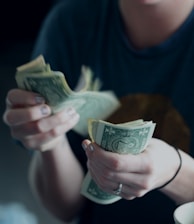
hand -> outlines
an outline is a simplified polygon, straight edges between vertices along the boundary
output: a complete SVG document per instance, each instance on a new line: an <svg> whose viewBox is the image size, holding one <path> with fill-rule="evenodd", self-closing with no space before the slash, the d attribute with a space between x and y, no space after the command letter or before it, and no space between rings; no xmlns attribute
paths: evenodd
<svg viewBox="0 0 194 224"><path fill-rule="evenodd" d="M65 133L75 126L79 119L79 115L75 111L73 108L67 108L57 114L51 115L51 110L49 106L45 102L44 98L39 95L39 94L27 91L16 89L14 89L8 92L6 100L6 110L3 117L4 121L10 128L12 137L20 141L26 148L31 149L43 151L55 148L57 144L61 142L64 137L64 133Z"/></svg>
<svg viewBox="0 0 194 224"><path fill-rule="evenodd" d="M92 143L88 140L84 140L83 143L84 149L86 149L86 154L88 158L87 165L93 179L102 190L107 192L113 194L114 190L118 189L120 182L122 185L122 189L119 195L120 196L128 200L131 200L137 197L140 197L144 195L148 192L162 185L168 181L172 177L176 171L179 164L179 159L177 154L173 148L169 145L161 140L152 138L150 142L145 151L137 155L127 154L118 154L106 151L101 148L96 144Z"/></svg>

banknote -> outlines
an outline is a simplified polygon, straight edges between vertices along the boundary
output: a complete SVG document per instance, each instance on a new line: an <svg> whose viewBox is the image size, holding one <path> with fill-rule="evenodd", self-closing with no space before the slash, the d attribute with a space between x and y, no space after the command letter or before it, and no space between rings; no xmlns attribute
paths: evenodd
<svg viewBox="0 0 194 224"><path fill-rule="evenodd" d="M100 91L101 84L98 78L93 80L93 73L89 67L82 65L81 70L80 79L75 90L71 89L66 80L65 76L62 72L58 71L53 71L48 63L45 63L44 57L41 54L40 56L26 64L17 67L16 76L15 76L17 84L19 88L39 93L44 97L47 103L51 108L53 113L57 113L66 107L71 107L75 108L80 115L80 119L78 123L74 128L75 131L82 135L87 135L88 129L88 118L104 119L113 113L120 105L119 101L113 91Z"/></svg>
<svg viewBox="0 0 194 224"><path fill-rule="evenodd" d="M144 121L141 119L130 122L123 123L119 124L114 124L101 120L90 119L88 123L89 134L92 141L96 142L97 144L101 146L104 150L109 151L114 153L125 154L131 153L132 154L138 154L144 151L148 144L153 134L156 124L151 121ZM85 177L82 186L81 190L81 194L93 201L100 204L109 204L117 201L121 199L120 197L113 194L106 193L100 189L91 177L90 173L88 172Z"/></svg>

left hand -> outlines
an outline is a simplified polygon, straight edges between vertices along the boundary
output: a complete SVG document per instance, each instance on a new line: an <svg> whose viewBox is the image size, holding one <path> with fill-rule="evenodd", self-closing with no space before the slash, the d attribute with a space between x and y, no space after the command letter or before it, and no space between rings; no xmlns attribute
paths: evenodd
<svg viewBox="0 0 194 224"><path fill-rule="evenodd" d="M99 146L95 143L92 143L88 140L84 140L83 144L88 160L87 165L93 179L102 190L109 193L113 194L114 190L117 189L120 183L122 184L122 188L121 193L118 195L128 200L131 200L137 197L140 197L144 195L148 192L162 185L168 181L175 173L178 167L179 163L179 159L173 147L169 145L163 141L155 138L152 138L149 144L145 150L141 153L137 155L127 154L120 154L109 152L104 150Z"/></svg>

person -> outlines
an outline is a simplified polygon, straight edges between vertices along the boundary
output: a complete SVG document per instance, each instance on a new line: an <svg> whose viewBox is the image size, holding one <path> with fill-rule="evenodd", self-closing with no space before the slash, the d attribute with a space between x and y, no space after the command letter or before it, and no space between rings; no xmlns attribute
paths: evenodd
<svg viewBox="0 0 194 224"><path fill-rule="evenodd" d="M113 122L120 123L141 118L145 120L153 120L156 124L154 135L143 152L137 155L128 154L122 155L106 151L86 136L82 136L76 133L72 129L81 118L74 108L66 108L55 114L51 114L51 109L46 103L43 97L36 93L22 90L16 88L9 91L6 98L7 106L3 117L11 132L12 137L22 143L24 147L34 151L30 168L30 183L35 194L46 208L62 221L70 221L77 217L79 223L89 224L120 223L173 223L173 212L178 205L194 200L194 157L194 102L192 98L194 82L194 68L193 64L194 46L194 13L193 8L194 0L183 1L165 0L72 0L62 2L53 7L43 23L32 53L32 59L42 54L53 70L62 71L72 89L75 87L80 74L80 69L83 64L90 67L96 77L102 81L102 90L113 90L121 103L121 107L106 120ZM123 199L108 205L102 205L91 201L80 194L81 184L88 169L91 174L92 178L103 191L113 194L120 185L119 196ZM46 151L40 152L43 147Z"/></svg>

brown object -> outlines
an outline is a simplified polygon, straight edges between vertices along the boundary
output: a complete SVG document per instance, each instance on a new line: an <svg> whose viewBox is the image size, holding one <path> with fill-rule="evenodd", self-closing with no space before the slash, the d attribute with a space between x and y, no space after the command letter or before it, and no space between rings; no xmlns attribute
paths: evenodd
<svg viewBox="0 0 194 224"><path fill-rule="evenodd" d="M138 119L141 119L149 121L151 120L156 123L156 129L155 127L154 137L161 139L173 146L179 148L185 152L189 152L190 146L190 131L181 115L178 112L172 105L169 99L164 97L164 96L152 94L136 94L132 95L126 96L120 99L121 103L121 107L113 114L107 120L113 123L121 123L130 121Z"/></svg>

